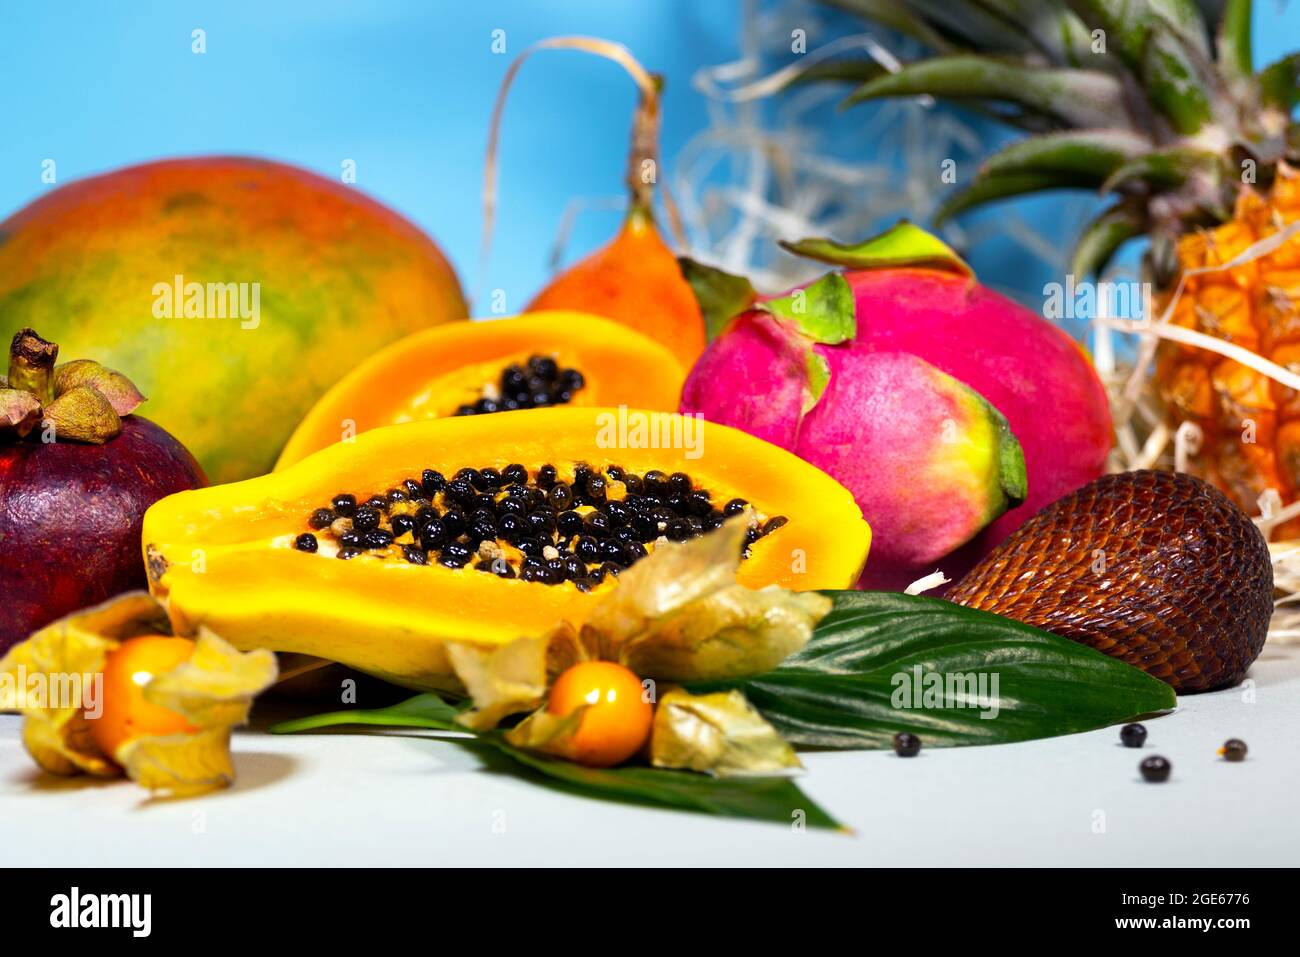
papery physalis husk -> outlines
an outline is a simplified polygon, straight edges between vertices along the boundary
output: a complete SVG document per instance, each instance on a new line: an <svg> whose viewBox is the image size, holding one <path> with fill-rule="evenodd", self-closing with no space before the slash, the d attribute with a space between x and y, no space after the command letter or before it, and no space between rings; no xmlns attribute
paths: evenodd
<svg viewBox="0 0 1300 957"><path fill-rule="evenodd" d="M736 582L741 550L752 518L748 510L711 533L680 543L658 543L652 554L621 574L617 586L596 605L583 628L584 641L597 645L600 658L621 663L640 676L679 682L740 678L765 673L808 643L815 624L831 610L831 599L816 593L796 593L773 585L754 591Z"/></svg>
<svg viewBox="0 0 1300 957"><path fill-rule="evenodd" d="M594 657L594 652L582 646L580 634L565 621L543 637L517 639L495 649L460 643L448 644L447 649L452 667L474 704L473 709L460 715L457 721L474 730L489 730L511 715L534 710L544 702L550 685L558 675L572 665Z"/></svg>
<svg viewBox="0 0 1300 957"><path fill-rule="evenodd" d="M505 734L506 741L515 747L572 760L577 757L571 744L582 722L584 712L590 706L584 705L564 716L556 715L542 708L534 712Z"/></svg>
<svg viewBox="0 0 1300 957"><path fill-rule="evenodd" d="M719 776L767 776L798 773L802 766L792 747L748 702L742 692L734 690L696 695L678 687L661 694L656 709L651 735L651 764L656 767L691 770Z"/></svg>
<svg viewBox="0 0 1300 957"><path fill-rule="evenodd" d="M229 752L230 730L246 722L253 698L274 682L277 671L274 655L265 649L242 654L210 632L201 629L189 660L154 677L144 689L145 699L184 716L197 730L193 733L139 737L122 744L115 755L105 755L91 737L84 699L50 702L46 694L36 701L25 692L30 687L58 689L76 675L79 685L101 674L108 654L130 637L172 634L165 609L148 593L131 592L58 620L11 649L1 661L0 708L24 713L23 742L37 764L52 774L69 775L81 772L105 778L125 774L151 790L187 794L224 786L234 779Z"/></svg>

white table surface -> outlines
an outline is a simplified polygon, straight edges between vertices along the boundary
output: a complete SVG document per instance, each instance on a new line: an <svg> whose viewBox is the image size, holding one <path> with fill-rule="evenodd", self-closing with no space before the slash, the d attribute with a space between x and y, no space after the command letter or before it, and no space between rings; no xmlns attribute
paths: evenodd
<svg viewBox="0 0 1300 957"><path fill-rule="evenodd" d="M121 865L241 866L246 865L808 865L1300 865L1300 647L1268 646L1243 688L1181 698L1177 713L1147 722L1150 734L1143 752L1120 747L1116 728L1008 746L930 750L909 761L887 752L809 753L800 785L821 805L856 831L850 836L587 800L485 768L475 753L422 732L275 736L251 728L235 735L238 783L227 791L196 800L150 802L135 785L40 775L21 747L18 716L0 716L0 866ZM1144 784L1137 775L1138 760L1156 752L1173 761L1173 777L1164 785ZM1228 764L1214 754L1224 738L1246 739L1251 752L1243 764Z"/></svg>

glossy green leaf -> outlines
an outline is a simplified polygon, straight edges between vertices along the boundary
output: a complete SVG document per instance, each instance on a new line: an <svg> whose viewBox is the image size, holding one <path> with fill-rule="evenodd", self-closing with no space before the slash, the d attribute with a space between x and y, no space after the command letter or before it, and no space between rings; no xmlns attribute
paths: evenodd
<svg viewBox="0 0 1300 957"><path fill-rule="evenodd" d="M840 829L841 825L801 791L790 779L781 777L715 778L693 772L636 767L602 769L585 767L560 759L518 750L506 745L497 745L498 750L537 772L571 787L587 796L602 797L652 804L726 817L746 818L786 824L799 820L810 827Z"/></svg>
<svg viewBox="0 0 1300 957"><path fill-rule="evenodd" d="M853 591L831 592L836 608L819 625L810 644L773 671L754 679L691 687L697 691L736 686L788 740L798 745L832 748L886 748L898 731L914 732L929 746L954 746L1013 742L1079 732L1173 709L1176 697L1168 685L1120 661L1060 637L1002 617L925 596ZM924 696L938 679L953 692L927 704Z"/></svg>
<svg viewBox="0 0 1300 957"><path fill-rule="evenodd" d="M356 725L417 728L459 732L461 736L447 740L465 746L486 747L508 758L532 774L540 774L574 792L591 797L674 808L708 814L789 824L798 821L809 827L838 829L840 825L790 780L782 777L716 778L697 773L637 767L603 769L587 768L565 760L527 752L511 746L498 731L473 735L455 721L458 710L435 694L422 694L384 709L335 711L280 723L270 729L274 733L293 733Z"/></svg>
<svg viewBox="0 0 1300 957"><path fill-rule="evenodd" d="M902 221L882 233L856 243L841 243L829 238L811 238L793 242L780 241L780 245L792 254L851 269L864 269L918 267L943 269L973 276L972 270L953 249L936 236L910 222Z"/></svg>
<svg viewBox="0 0 1300 957"><path fill-rule="evenodd" d="M865 100L886 97L929 94L940 97L1004 100L1081 127L1112 127L1123 122L1127 116L1121 83L1117 78L1099 70L1043 68L973 55L954 55L927 59L908 64L898 71L865 83L844 102L846 106Z"/></svg>
<svg viewBox="0 0 1300 957"><path fill-rule="evenodd" d="M832 272L787 296L763 300L756 307L773 315L810 342L834 345L852 340L857 332L856 305L852 290L843 275Z"/></svg>
<svg viewBox="0 0 1300 957"><path fill-rule="evenodd" d="M683 276L691 287L703 316L708 340L712 341L722 334L731 319L750 308L757 298L757 294L753 286L746 277L735 275L686 257L680 257L678 262Z"/></svg>

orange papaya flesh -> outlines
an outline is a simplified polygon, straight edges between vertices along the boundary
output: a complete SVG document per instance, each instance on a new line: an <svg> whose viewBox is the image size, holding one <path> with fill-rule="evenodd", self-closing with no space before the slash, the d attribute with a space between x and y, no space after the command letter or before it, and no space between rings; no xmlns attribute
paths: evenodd
<svg viewBox="0 0 1300 957"><path fill-rule="evenodd" d="M260 647L323 657L411 688L456 689L445 648L449 641L491 645L545 632L563 620L581 626L594 601L616 585L613 574L587 592L570 581L554 584L498 576L475 567L449 568L438 563L431 549L426 566L403 560L400 545L340 561L322 529L317 552L302 551L294 544L310 527L310 515L344 491L362 500L435 469L450 479L463 467L504 469L522 463L532 483L541 465L553 465L562 481L580 464L605 472L614 464L630 473L683 472L718 505L742 497L762 516L787 518L787 522L754 541L738 572L740 582L754 588L773 584L800 590L851 587L865 562L871 534L850 493L829 476L785 451L739 431L673 412L571 407L435 420L376 429L313 454L292 467L257 479L170 496L151 508L144 519L143 540L151 590L166 606L178 634L191 634L204 625L242 649ZM447 502L433 495L432 505L441 511ZM609 495L617 498L616 481L609 480Z"/></svg>
<svg viewBox="0 0 1300 957"><path fill-rule="evenodd" d="M571 309L600 315L647 335L669 348L688 369L706 348L706 330L699 304L671 249L666 245L649 213L635 206L618 235L606 246L565 271L538 294L527 310Z"/></svg>
<svg viewBox="0 0 1300 957"><path fill-rule="evenodd" d="M677 409L686 370L673 354L652 339L598 316L558 310L501 319L442 325L405 338L370 356L337 382L306 415L285 446L276 465L277 471L351 434L382 426L453 416L461 405L472 404L499 381L504 369L511 364L525 365L533 355L549 356L563 369L573 369L582 374L583 384L566 404L577 406L627 406L668 411Z"/></svg>

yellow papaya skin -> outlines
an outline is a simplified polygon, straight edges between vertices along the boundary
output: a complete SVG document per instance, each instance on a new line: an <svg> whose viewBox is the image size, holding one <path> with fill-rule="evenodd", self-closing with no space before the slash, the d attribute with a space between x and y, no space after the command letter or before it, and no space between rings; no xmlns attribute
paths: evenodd
<svg viewBox="0 0 1300 957"><path fill-rule="evenodd" d="M669 411L676 410L687 370L668 349L646 336L599 316L565 310L550 310L506 318L442 325L408 336L370 356L328 390L297 427L280 454L276 471L350 435L383 426L447 417L462 403L473 403L485 383L495 383L506 365L540 354L553 356L562 367L579 369L587 382L568 405L581 407L626 405L639 408Z"/></svg>
<svg viewBox="0 0 1300 957"><path fill-rule="evenodd" d="M594 601L615 585L612 578L589 594L572 587L501 578L469 567L459 570L365 557L344 560L294 550L291 538L306 529L307 516L340 492L378 493L432 467L450 476L463 467L554 464L561 471L574 464L686 472L710 490L716 503L743 496L765 515L785 515L790 521L755 543L738 579L751 588L774 584L800 590L852 587L866 559L871 533L850 493L831 477L784 450L729 427L673 413L620 409L568 407L443 419L375 429L325 449L280 472L242 482L171 495L151 507L144 518L143 543L151 590L166 606L178 634L191 634L205 625L242 650L260 647L327 658L407 687L435 690L456 688L445 650L449 640L491 645L545 632L564 619L580 626ZM651 435L685 437L672 448L645 448Z"/></svg>

